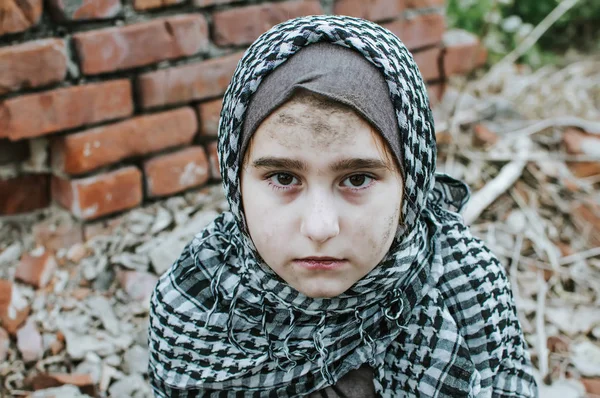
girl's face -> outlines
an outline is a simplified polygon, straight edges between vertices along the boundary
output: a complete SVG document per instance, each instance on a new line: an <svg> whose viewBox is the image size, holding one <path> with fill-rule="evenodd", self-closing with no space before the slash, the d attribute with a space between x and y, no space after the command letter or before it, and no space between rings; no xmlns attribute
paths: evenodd
<svg viewBox="0 0 600 398"><path fill-rule="evenodd" d="M371 271L383 258L388 251L394 238L400 218L403 184L402 178L390 154L386 152L383 141L367 122L349 108L308 97L296 96L271 114L257 129L248 148L241 174L242 201L250 235L259 253L268 266L294 289L312 298L338 296Z"/></svg>

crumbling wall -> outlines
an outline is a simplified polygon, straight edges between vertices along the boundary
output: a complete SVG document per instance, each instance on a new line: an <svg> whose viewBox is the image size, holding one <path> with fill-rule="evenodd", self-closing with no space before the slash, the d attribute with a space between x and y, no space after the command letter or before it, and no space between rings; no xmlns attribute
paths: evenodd
<svg viewBox="0 0 600 398"><path fill-rule="evenodd" d="M139 206L146 201L216 182L220 179L215 142L222 96L237 63L246 47L268 28L289 18L322 13L351 15L375 21L395 32L412 51L429 88L431 102L435 103L443 93L445 80L449 75L466 73L484 61L485 55L476 39L464 40L445 31L444 0L302 0L276 1L198 0L3 0L0 10L0 215L17 214L43 208L54 202L66 208L79 219L90 220Z"/></svg>

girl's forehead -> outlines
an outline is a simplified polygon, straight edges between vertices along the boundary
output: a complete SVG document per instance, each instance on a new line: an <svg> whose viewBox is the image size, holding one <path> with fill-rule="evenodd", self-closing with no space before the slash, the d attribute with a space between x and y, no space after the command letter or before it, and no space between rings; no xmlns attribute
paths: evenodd
<svg viewBox="0 0 600 398"><path fill-rule="evenodd" d="M305 160L306 169L341 171L341 167L330 167L331 164L357 159L367 160L366 163L354 162L350 168L373 168L398 169L390 149L379 132L365 119L351 108L338 102L327 100L314 101L314 98L300 96L288 101L274 111L260 124L253 137L248 156L254 164L257 159L282 158ZM268 160L267 164L279 164Z"/></svg>
<svg viewBox="0 0 600 398"><path fill-rule="evenodd" d="M371 130L370 124L350 109L331 111L309 103L292 103L284 105L272 113L259 127L255 133L255 139L260 139L261 135L266 140L270 140L280 145L291 149L300 146L310 146L323 149L335 147L344 147L356 145L360 141L364 141L363 132L369 134Z"/></svg>

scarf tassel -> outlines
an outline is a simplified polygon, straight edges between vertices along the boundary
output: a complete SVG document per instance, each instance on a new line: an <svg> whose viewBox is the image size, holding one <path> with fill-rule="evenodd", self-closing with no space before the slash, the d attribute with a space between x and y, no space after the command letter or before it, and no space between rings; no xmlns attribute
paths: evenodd
<svg viewBox="0 0 600 398"><path fill-rule="evenodd" d="M228 315L227 325L228 339L230 343L245 354L248 355L250 354L246 349L241 346L235 337L233 323L236 301L237 303L239 289L242 283L243 279L244 278L240 278L240 281L236 285L234 289L233 294L229 308Z"/></svg>
<svg viewBox="0 0 600 398"><path fill-rule="evenodd" d="M327 315L323 314L316 328L317 329L314 335L313 339L316 349L319 354L322 361L321 369L320 370L323 377L329 385L335 384L335 380L331 374L328 363L328 356L329 352L324 345L323 340L323 334L325 327L326 316Z"/></svg>
<svg viewBox="0 0 600 398"><path fill-rule="evenodd" d="M360 338L363 344L367 346L371 352L371 357L369 360L369 366L375 366L375 361L376 349L374 340L371 337L364 329L364 321L360 314L358 309L356 309L354 315L355 315L355 319L359 326L359 332Z"/></svg>

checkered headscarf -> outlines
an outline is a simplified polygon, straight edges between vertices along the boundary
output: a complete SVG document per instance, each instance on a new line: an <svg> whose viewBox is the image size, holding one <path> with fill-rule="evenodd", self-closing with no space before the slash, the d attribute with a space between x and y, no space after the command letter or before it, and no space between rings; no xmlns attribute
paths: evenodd
<svg viewBox="0 0 600 398"><path fill-rule="evenodd" d="M356 18L333 16L312 16L290 20L271 29L254 42L239 63L224 98L219 131L219 151L224 188L231 207L191 241L175 264L160 280L152 297L150 327L150 376L157 396L240 396L299 397L336 383L345 373L367 363L373 367L376 392L382 397L488 397L493 396L536 397L536 388L507 278L499 262L479 240L471 236L457 212L465 203L469 194L464 184L435 172L436 150L433 121L424 84L412 56L396 36L376 24ZM242 128L248 103L264 77L304 47L316 42L328 42L358 51L382 73L388 86L400 129L405 189L401 224L388 254L374 270L336 298L309 298L295 291L263 264L248 234L241 205L238 155Z"/></svg>

